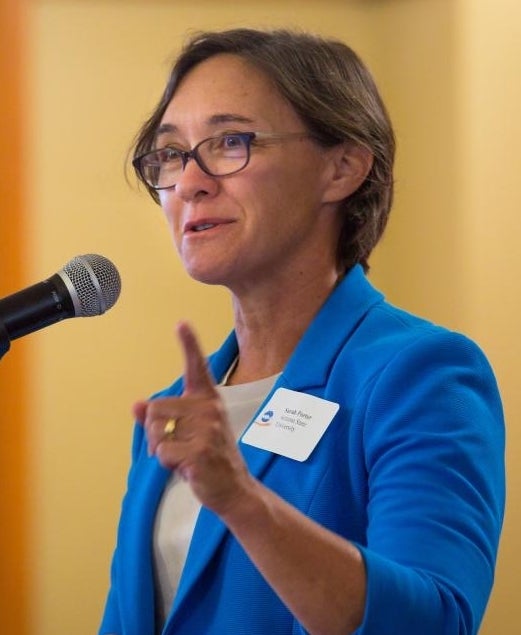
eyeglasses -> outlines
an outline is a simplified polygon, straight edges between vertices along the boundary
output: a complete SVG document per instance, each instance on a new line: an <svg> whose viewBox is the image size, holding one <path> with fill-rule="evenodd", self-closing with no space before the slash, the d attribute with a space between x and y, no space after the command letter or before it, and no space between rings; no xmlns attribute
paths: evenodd
<svg viewBox="0 0 521 635"><path fill-rule="evenodd" d="M252 144L263 140L278 141L291 138L300 138L312 137L307 132L280 133L256 132L242 132L240 133L227 133L205 139L200 142L189 151L182 150L174 146L168 146L150 151L134 159L132 164L144 182L155 191L174 187L190 159L194 159L198 166L207 174L214 177L227 176L243 170L249 164Z"/></svg>

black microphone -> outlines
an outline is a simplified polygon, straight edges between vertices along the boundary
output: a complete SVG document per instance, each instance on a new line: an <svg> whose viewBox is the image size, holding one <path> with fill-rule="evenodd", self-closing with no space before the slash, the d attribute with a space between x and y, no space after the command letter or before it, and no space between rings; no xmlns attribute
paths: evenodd
<svg viewBox="0 0 521 635"><path fill-rule="evenodd" d="M89 317L103 314L115 304L121 291L121 281L119 273L114 264L105 257L93 253L74 257L59 271L49 278L0 300L0 340L4 340L0 347L4 353L9 347L9 341L23 336L67 318L78 317Z"/></svg>

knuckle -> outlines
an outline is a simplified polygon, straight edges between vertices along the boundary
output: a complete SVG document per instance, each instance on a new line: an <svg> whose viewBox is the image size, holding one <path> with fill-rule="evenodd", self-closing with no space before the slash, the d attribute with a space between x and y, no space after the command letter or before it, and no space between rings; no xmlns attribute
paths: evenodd
<svg viewBox="0 0 521 635"><path fill-rule="evenodd" d="M155 454L159 461L163 466L173 467L173 464L171 455L171 451L169 446L170 444L164 441L158 443L156 449Z"/></svg>

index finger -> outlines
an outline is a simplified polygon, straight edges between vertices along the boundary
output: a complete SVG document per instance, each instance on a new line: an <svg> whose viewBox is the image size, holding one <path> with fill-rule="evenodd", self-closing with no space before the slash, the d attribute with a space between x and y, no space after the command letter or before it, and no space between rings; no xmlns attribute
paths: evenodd
<svg viewBox="0 0 521 635"><path fill-rule="evenodd" d="M215 383L210 373L206 359L202 351L196 336L189 324L185 322L180 322L177 327L177 334L183 350L185 364L184 377L184 394L197 392L211 394L215 394Z"/></svg>

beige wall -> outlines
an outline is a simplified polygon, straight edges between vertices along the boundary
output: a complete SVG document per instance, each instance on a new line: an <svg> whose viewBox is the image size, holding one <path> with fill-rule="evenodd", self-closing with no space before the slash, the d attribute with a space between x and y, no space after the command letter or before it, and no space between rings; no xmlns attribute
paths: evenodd
<svg viewBox="0 0 521 635"><path fill-rule="evenodd" d="M518 424L521 414L521 393L519 389L521 349L517 312L521 307L520 295L521 251L519 247L521 198L519 149L521 145L521 81L518 61L521 57L521 6L516 0L482 1L465 0L462 5L460 65L461 71L460 104L461 139L466 167L461 176L462 186L461 213L464 220L467 259L466 278L469 292L467 330L483 344L495 368L503 396L507 423L508 504L494 596L485 622L484 633L516 633L520 631L521 620L518 614L521 535L521 510L519 504L521 477L521 431Z"/></svg>
<svg viewBox="0 0 521 635"><path fill-rule="evenodd" d="M122 168L131 137L159 94L171 55L189 30L240 25L296 25L344 38L358 50L374 70L395 121L399 143L396 204L391 227L373 262L373 278L398 304L473 335L486 348L498 372L510 422L521 409L515 390L515 361L520 355L511 315L518 303L514 286L521 267L516 242L518 192L514 188L519 128L514 114L521 106L514 60L521 55L521 39L510 32L521 20L521 9L514 0L380 0L216 2L210 0L130 1L32 0L30 16L30 63L26 77L30 96L27 113L32 156L27 169L29 277L34 281L54 272L76 253L101 252L117 264L123 279L123 294L115 308L102 318L69 321L27 338L30 361L31 481L31 544L34 599L32 635L91 635L96 629L106 590L109 562L128 462L131 429L130 404L167 383L180 371L180 358L171 330L178 318L193 320L208 351L215 347L231 325L226 295L220 289L200 289L179 268L159 210L125 181ZM509 512L497 585L483 634L515 634L515 554L519 546L519 514ZM510 457L518 456L521 439L510 430ZM511 491L520 478L519 465L510 460Z"/></svg>

